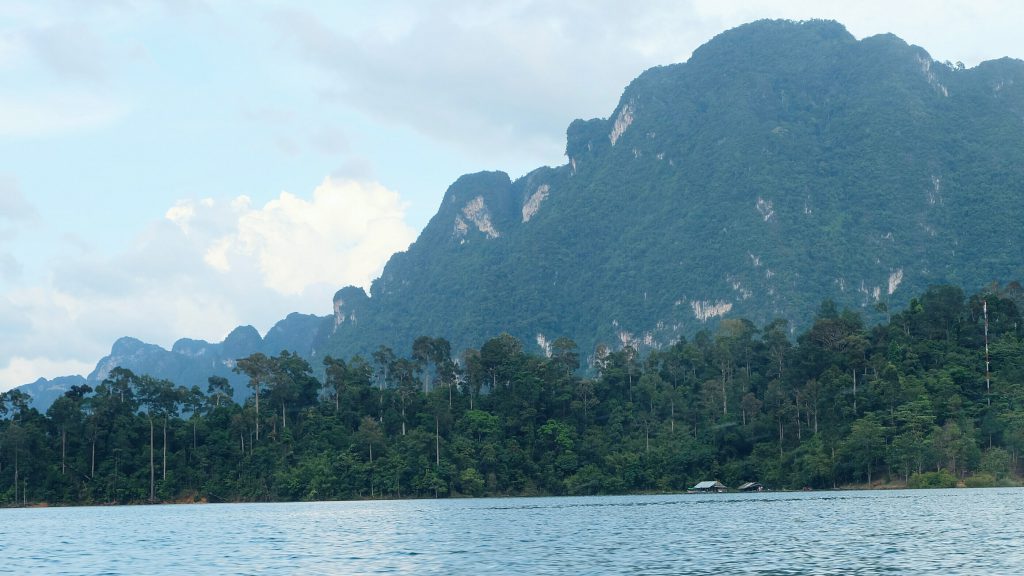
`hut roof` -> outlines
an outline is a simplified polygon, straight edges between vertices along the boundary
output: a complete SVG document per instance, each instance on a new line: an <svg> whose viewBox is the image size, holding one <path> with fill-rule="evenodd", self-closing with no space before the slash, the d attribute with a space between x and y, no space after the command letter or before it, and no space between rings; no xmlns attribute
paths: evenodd
<svg viewBox="0 0 1024 576"><path fill-rule="evenodd" d="M702 481L695 485L692 489L695 490L705 490L717 488L726 488L726 486L716 480L714 481Z"/></svg>

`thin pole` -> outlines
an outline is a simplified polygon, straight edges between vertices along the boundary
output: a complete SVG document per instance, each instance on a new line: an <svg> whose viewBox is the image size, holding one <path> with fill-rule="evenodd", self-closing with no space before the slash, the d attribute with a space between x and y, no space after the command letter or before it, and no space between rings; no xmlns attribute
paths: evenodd
<svg viewBox="0 0 1024 576"><path fill-rule="evenodd" d="M984 331L985 347L985 367L986 389L986 397L987 405L990 406L991 402L990 368L989 344L988 333L989 326L987 310L987 300L983 300Z"/></svg>

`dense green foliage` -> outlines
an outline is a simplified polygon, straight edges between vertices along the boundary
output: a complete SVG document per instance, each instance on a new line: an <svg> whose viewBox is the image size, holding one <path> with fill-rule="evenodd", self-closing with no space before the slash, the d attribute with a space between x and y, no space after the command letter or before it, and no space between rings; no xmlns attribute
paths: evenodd
<svg viewBox="0 0 1024 576"><path fill-rule="evenodd" d="M932 287L886 324L866 329L858 313L824 302L811 327L792 342L784 320L758 327L743 319L723 320L715 333L704 332L642 357L632 347L598 355L594 377L580 376L580 356L572 339L558 338L545 356L527 354L516 338L503 333L454 358L445 338L418 337L406 358L381 345L369 358L325 359L321 380L304 359L287 351L271 357L258 352L237 361L236 370L246 378L252 395L241 405L234 402L231 384L219 375L186 387L117 367L97 388L74 386L42 415L16 390L2 395L0 417L0 503L95 503L187 500L240 501L547 494L585 494L683 490L701 479L717 478L732 486L752 479L776 488L827 487L888 481L918 486L991 485L1013 481L1021 471L1020 455L1024 449L1024 324L1017 306L1022 290L1016 285L967 299L958 287ZM986 381L984 307L987 303L991 374Z"/></svg>
<svg viewBox="0 0 1024 576"><path fill-rule="evenodd" d="M649 69L629 84L609 119L575 120L568 128L565 166L539 169L513 181L502 172L486 172L460 177L448 190L438 212L408 251L394 255L367 297L347 298L354 321L341 322L325 351L339 357L369 353L381 343L398 349L421 333L447 337L460 350L503 330L522 340L527 350L540 351L535 341L572 333L586 358L602 343L616 349L624 342L643 351L714 327L719 318L747 318L759 325L781 316L797 330L807 329L817 304L826 298L857 311L869 322L885 319L877 304L899 309L932 284L954 284L974 292L991 281L1024 277L1020 254L1024 236L1024 121L1024 61L1004 59L969 68L934 61L925 50L887 34L858 41L836 22L761 21L727 31L696 50L688 62ZM725 315L708 318L706 312L715 305Z"/></svg>

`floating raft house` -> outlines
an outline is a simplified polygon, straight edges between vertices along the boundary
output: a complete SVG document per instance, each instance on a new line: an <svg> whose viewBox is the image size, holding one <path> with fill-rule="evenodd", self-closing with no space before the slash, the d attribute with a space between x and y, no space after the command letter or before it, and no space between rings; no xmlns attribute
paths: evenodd
<svg viewBox="0 0 1024 576"><path fill-rule="evenodd" d="M691 492L704 493L721 493L727 491L727 487L719 481L716 480L712 481L701 481L690 489Z"/></svg>

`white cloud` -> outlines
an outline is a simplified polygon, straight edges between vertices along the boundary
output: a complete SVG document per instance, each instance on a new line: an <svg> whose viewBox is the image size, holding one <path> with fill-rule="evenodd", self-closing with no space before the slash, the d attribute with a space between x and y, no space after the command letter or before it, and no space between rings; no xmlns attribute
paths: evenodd
<svg viewBox="0 0 1024 576"><path fill-rule="evenodd" d="M41 376L50 378L74 372L88 372L117 338L128 335L166 347L182 336L220 342L236 325L252 324L263 333L291 311L329 315L333 293L346 284L368 285L394 251L407 248L415 233L405 223L405 206L398 194L374 183L326 180L305 198L287 192L259 207L243 196L223 203L208 198L178 202L134 240L131 248L111 257L80 246L70 246L54 265L49 284L11 288L0 294L0 390L30 382Z"/></svg>
<svg viewBox="0 0 1024 576"><path fill-rule="evenodd" d="M173 206L166 211L165 218L169 220L176 225L188 236L189 231L189 224L191 220L195 215L195 205L192 201L180 200Z"/></svg>
<svg viewBox="0 0 1024 576"><path fill-rule="evenodd" d="M231 233L212 242L204 255L204 260L215 269L226 273L240 260L252 259L257 263L264 285L282 294L300 294L310 286L318 284L342 285L351 284L367 287L380 272L384 262L394 252L406 249L415 237L415 232L405 224L405 208L398 194L378 184L327 179L314 190L312 199L307 200L285 192L259 209L249 208L248 199L236 201L237 225ZM184 209L179 208L174 217L181 220Z"/></svg>
<svg viewBox="0 0 1024 576"><path fill-rule="evenodd" d="M213 242L208 248L204 254L203 259L209 266L218 271L224 273L230 272L231 268L229 260L229 252L232 246L232 237L223 237Z"/></svg>
<svg viewBox="0 0 1024 576"><path fill-rule="evenodd" d="M232 200L231 205L232 210L236 212L243 212L249 210L252 203L251 198L245 195L241 195Z"/></svg>

